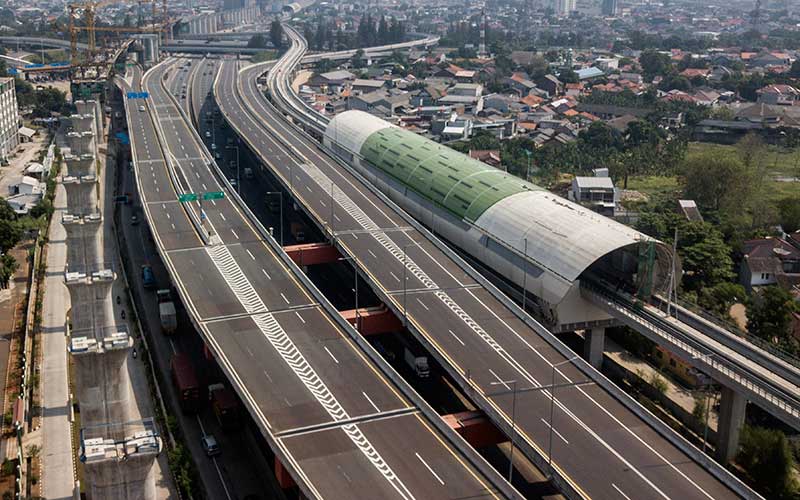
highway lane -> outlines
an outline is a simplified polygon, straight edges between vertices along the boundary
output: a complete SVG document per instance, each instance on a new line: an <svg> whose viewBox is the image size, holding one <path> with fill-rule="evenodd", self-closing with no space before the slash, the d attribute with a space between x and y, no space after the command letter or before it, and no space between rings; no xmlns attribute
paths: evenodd
<svg viewBox="0 0 800 500"><path fill-rule="evenodd" d="M407 319L473 389L485 395L506 393L488 398L493 406L510 418L512 379L518 387L516 424L523 436L546 455L549 443L550 390L537 388L550 385L553 365L567 361L552 345L474 281L455 263L417 231L406 226L399 215L283 120L267 102L255 84L260 68L247 68L236 75L232 62L226 61L215 85L215 95L224 114L247 139L265 163L325 227L333 227L337 243L347 254L355 256L360 266L390 298L397 311L406 311ZM734 496L732 491L600 387L592 385L559 389L555 404L553 461L590 498L726 498ZM555 369L557 385L586 379L586 375L568 362ZM403 278L407 279L406 290L414 293L403 293Z"/></svg>
<svg viewBox="0 0 800 500"><path fill-rule="evenodd" d="M430 427L429 423L383 374L377 371L350 338L332 321L227 198L204 205L210 232L219 238L219 243L206 247L198 237L173 242L165 260L173 275L182 276L179 288L213 351L225 354L221 361L228 369L239 392L255 413L271 443L282 451L311 496L330 498L486 498L495 496L485 479ZM191 190L224 190L201 157L203 152L160 83L169 65L160 65L146 74L143 87L151 94L149 105L170 151L171 161ZM146 190L141 194L154 226L165 232L155 231L156 240L191 231L191 221L168 208L176 202L150 201ZM154 156L151 141L134 141L138 174L142 158L163 170L160 182L169 182L165 163ZM155 133L149 113L132 112L132 138L149 137ZM402 440L389 430L403 428ZM383 427L386 436L376 434L374 429Z"/></svg>

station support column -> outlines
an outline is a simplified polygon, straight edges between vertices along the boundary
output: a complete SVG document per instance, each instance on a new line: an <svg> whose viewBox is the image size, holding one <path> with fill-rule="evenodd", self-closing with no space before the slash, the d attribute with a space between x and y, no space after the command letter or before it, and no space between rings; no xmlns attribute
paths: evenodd
<svg viewBox="0 0 800 500"><path fill-rule="evenodd" d="M605 340L605 327L597 327L585 330L584 347L584 358L594 367L599 370L602 365Z"/></svg>
<svg viewBox="0 0 800 500"><path fill-rule="evenodd" d="M721 393L718 430L717 460L724 464L734 458L738 450L741 429L744 423L747 400L742 394L723 385Z"/></svg>

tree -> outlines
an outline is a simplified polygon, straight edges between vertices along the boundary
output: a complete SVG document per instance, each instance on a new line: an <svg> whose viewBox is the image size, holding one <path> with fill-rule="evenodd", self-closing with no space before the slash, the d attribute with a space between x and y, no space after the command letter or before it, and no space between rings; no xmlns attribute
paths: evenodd
<svg viewBox="0 0 800 500"><path fill-rule="evenodd" d="M5 253L0 256L0 288L6 288L13 274L17 269L18 265L14 257Z"/></svg>
<svg viewBox="0 0 800 500"><path fill-rule="evenodd" d="M267 41L265 36L261 34L256 34L251 37L247 44L247 48L258 48L262 49L267 47Z"/></svg>
<svg viewBox="0 0 800 500"><path fill-rule="evenodd" d="M276 18L271 22L269 35L271 43L276 49L280 49L282 46L283 33L283 29L280 21Z"/></svg>
<svg viewBox="0 0 800 500"><path fill-rule="evenodd" d="M22 237L23 233L23 229L16 219L16 215L11 207L5 199L0 198L0 253L6 253L18 243Z"/></svg>
<svg viewBox="0 0 800 500"><path fill-rule="evenodd" d="M656 76L665 76L673 70L672 63L668 54L661 53L653 49L649 49L642 52L639 58L639 63L641 66L645 77L649 80Z"/></svg>
<svg viewBox="0 0 800 500"><path fill-rule="evenodd" d="M577 73L571 69L567 69L560 72L558 76L559 80L565 83L577 83L580 81L579 77Z"/></svg>
<svg viewBox="0 0 800 500"><path fill-rule="evenodd" d="M729 311L731 306L745 299L746 295L744 287L738 284L727 282L723 282L712 286L701 289L698 295L698 304L704 309L725 318L729 318Z"/></svg>
<svg viewBox="0 0 800 500"><path fill-rule="evenodd" d="M683 186L687 197L694 199L701 208L722 212L728 210L740 210L748 204L751 190L752 175L744 163L735 157L723 155L713 152L707 152L687 159L683 166Z"/></svg>
<svg viewBox="0 0 800 500"><path fill-rule="evenodd" d="M761 291L753 295L747 307L748 330L755 335L767 341L779 344L788 341L790 336L789 327L791 320L791 314L798 311L798 307L790 293L779 286L768 286Z"/></svg>
<svg viewBox="0 0 800 500"><path fill-rule="evenodd" d="M778 202L778 207L780 219L780 223L784 231L788 233L794 232L800 230L800 199L796 198L784 198Z"/></svg>
<svg viewBox="0 0 800 500"><path fill-rule="evenodd" d="M741 433L740 444L740 449L736 459L738 464L742 466L757 486L757 490L768 498L783 499L795 498L798 491L798 486L794 476L794 460L790 446L785 434L779 431L756 427L744 426Z"/></svg>

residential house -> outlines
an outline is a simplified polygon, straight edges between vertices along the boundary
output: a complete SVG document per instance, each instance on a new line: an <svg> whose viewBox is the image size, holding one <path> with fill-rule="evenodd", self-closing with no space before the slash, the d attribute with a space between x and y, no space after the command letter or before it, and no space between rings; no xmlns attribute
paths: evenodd
<svg viewBox="0 0 800 500"><path fill-rule="evenodd" d="M500 150L470 150L468 154L471 158L475 159L490 165L497 168L501 168L501 155Z"/></svg>
<svg viewBox="0 0 800 500"><path fill-rule="evenodd" d="M586 206L599 213L613 217L618 196L611 177L592 177L576 176L573 180L568 196L569 199Z"/></svg>
<svg viewBox="0 0 800 500"><path fill-rule="evenodd" d="M355 80L355 75L345 70L338 70L312 76L308 83L308 86L336 93L340 92L345 86L348 83Z"/></svg>
<svg viewBox="0 0 800 500"><path fill-rule="evenodd" d="M351 85L351 89L355 94L362 93L360 94L372 92L383 88L386 86L387 82L383 80L355 79Z"/></svg>
<svg viewBox="0 0 800 500"><path fill-rule="evenodd" d="M745 241L743 247L743 257L739 272L739 281L750 294L755 287L776 285L789 289L800 285L800 250L785 240L779 238L769 237Z"/></svg>
<svg viewBox="0 0 800 500"><path fill-rule="evenodd" d="M548 74L543 77L537 84L537 88L538 87L547 92L549 97L554 97L561 94L563 90L563 85L561 81L553 75Z"/></svg>
<svg viewBox="0 0 800 500"><path fill-rule="evenodd" d="M785 84L776 84L772 85L769 85L757 90L758 102L773 105L795 105L800 99L800 92L792 86Z"/></svg>
<svg viewBox="0 0 800 500"><path fill-rule="evenodd" d="M580 81L593 80L602 77L605 73L600 69L596 67L590 67L577 70L576 72Z"/></svg>
<svg viewBox="0 0 800 500"><path fill-rule="evenodd" d="M409 104L409 99L408 93L396 92L391 92L384 90L377 90L377 91L350 97L348 100L348 109L365 111L380 117L387 117L395 115L398 109Z"/></svg>

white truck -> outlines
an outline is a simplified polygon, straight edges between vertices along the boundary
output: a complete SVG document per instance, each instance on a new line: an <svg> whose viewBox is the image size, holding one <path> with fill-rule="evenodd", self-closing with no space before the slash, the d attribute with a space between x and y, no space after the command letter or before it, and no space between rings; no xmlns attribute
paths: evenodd
<svg viewBox="0 0 800 500"><path fill-rule="evenodd" d="M427 356L423 355L419 356L415 355L407 346L403 346L404 355L404 359L407 364L415 373L420 378L429 378L430 372Z"/></svg>
<svg viewBox="0 0 800 500"><path fill-rule="evenodd" d="M177 319L175 306L171 298L171 294L169 289L162 289L157 291L161 328L163 334L168 335L174 333L177 328Z"/></svg>

